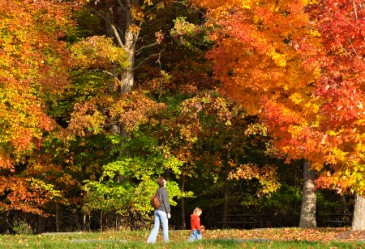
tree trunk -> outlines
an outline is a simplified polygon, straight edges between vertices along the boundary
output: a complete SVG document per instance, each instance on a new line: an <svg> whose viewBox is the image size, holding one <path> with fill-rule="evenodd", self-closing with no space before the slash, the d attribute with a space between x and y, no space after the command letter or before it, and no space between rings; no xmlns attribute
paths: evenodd
<svg viewBox="0 0 365 249"><path fill-rule="evenodd" d="M87 218L85 213L83 213L83 231L87 231L86 224L86 220Z"/></svg>
<svg viewBox="0 0 365 249"><path fill-rule="evenodd" d="M104 13L99 12L96 10L94 11L106 21L107 28L106 29L106 33L108 37L114 37L116 44L120 47L124 48L127 54L128 66L126 66L121 74L117 74L113 69L111 72L115 78L119 80L120 88L120 93L122 94L130 92L134 84L134 73L136 50L136 45L139 34L139 31L132 26L140 27L141 22L133 19L133 6L138 4L138 0L133 0L131 1L120 1L116 5L112 1L108 7L108 11Z"/></svg>
<svg viewBox="0 0 365 249"><path fill-rule="evenodd" d="M227 223L228 207L229 191L228 185L228 181L226 178L224 186L224 197L223 214L223 227L227 227Z"/></svg>
<svg viewBox="0 0 365 249"><path fill-rule="evenodd" d="M181 200L181 208L182 224L182 229L185 230L186 228L185 211L185 209L184 196L182 195ZM185 183L185 175L183 172L181 179L181 193L183 194L184 193Z"/></svg>
<svg viewBox="0 0 365 249"><path fill-rule="evenodd" d="M103 211L101 208L100 213L100 232L103 232Z"/></svg>
<svg viewBox="0 0 365 249"><path fill-rule="evenodd" d="M356 195L355 204L353 218L351 231L361 230L365 230L365 198L357 194Z"/></svg>
<svg viewBox="0 0 365 249"><path fill-rule="evenodd" d="M60 217L59 206L57 202L56 204L56 215L55 213L56 218L55 216L56 222L56 231L59 232L60 230L60 219L59 215Z"/></svg>
<svg viewBox="0 0 365 249"><path fill-rule="evenodd" d="M135 45L134 36L131 32L127 32L131 34L126 34L127 38L128 39L129 39L128 43L126 44L126 48L128 55L128 61L129 65L123 70L120 81L121 89L121 94L130 92L134 84L134 67L135 49Z"/></svg>
<svg viewBox="0 0 365 249"><path fill-rule="evenodd" d="M314 189L315 187L314 181L315 177L314 172L311 168L311 167L308 161L304 161L303 168L303 176L304 180L303 187L303 194L301 208L300 220L299 227L304 228L313 228L317 227L316 218L316 194Z"/></svg>
<svg viewBox="0 0 365 249"><path fill-rule="evenodd" d="M223 213L223 227L226 227L227 225L228 206L229 198L229 186L228 177L230 169L229 163L228 163L230 160L230 154L228 151L227 156L227 162L225 167L225 171L224 188L224 196Z"/></svg>
<svg viewBox="0 0 365 249"><path fill-rule="evenodd" d="M44 218L42 216L38 216L37 219L37 233L44 233L46 230Z"/></svg>
<svg viewBox="0 0 365 249"><path fill-rule="evenodd" d="M125 68L121 76L120 85L121 83L121 94L130 92L134 84L134 64L136 52L136 45L137 39L139 35L138 31L131 32L133 31L129 30L130 26L134 24L133 18L131 13L130 11L126 13L125 18L125 22L126 29L124 35L124 47L128 55L128 61L129 65Z"/></svg>

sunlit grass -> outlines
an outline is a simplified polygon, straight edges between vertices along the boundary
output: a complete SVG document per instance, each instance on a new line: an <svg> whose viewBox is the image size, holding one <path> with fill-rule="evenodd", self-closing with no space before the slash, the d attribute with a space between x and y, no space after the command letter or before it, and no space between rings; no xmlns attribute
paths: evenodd
<svg viewBox="0 0 365 249"><path fill-rule="evenodd" d="M72 233L52 233L36 235L0 235L0 248L34 248L41 249L45 248L64 249L73 248L77 249L90 248L155 248L178 249L187 248L191 249L214 248L253 248L257 249L270 248L276 249L297 248L317 249L327 248L336 249L365 248L364 244L360 242L341 242L332 240L329 236L328 240L318 241L308 241L308 239L292 239L288 236L294 235L306 230L293 229L272 229L256 231L250 230L209 230L204 232L202 241L188 243L189 231L183 230L170 231L170 243L162 243L161 232L159 235L157 243L153 244L145 244L149 231L145 230L141 231L119 231L93 232L88 233L84 232ZM332 230L320 230L323 237L324 235L332 236ZM310 232L308 235L301 236L310 236Z"/></svg>

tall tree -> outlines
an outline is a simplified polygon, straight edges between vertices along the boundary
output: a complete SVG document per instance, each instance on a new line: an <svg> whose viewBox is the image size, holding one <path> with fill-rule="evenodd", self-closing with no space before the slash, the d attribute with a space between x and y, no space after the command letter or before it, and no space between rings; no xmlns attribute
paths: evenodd
<svg viewBox="0 0 365 249"><path fill-rule="evenodd" d="M350 190L357 195L353 221L352 230L365 230L364 214L365 210L363 197L365 193L363 173L364 169L364 116L365 64L364 60L365 50L363 45L365 36L364 30L365 26L365 11L362 1L351 0L353 1L340 0L330 1L324 0L312 5L310 12L318 30L321 34L323 47L323 51L320 55L321 67L321 75L315 95L323 99L323 104L320 110L323 117L320 126L324 133L319 137L326 160L332 167L330 171L325 170L323 177L319 182L328 187L333 187L342 192Z"/></svg>
<svg viewBox="0 0 365 249"><path fill-rule="evenodd" d="M1 199L0 210L20 210L26 212L42 214L43 213L40 207L56 196L59 196L59 192L54 190L53 185L46 183L41 175L33 175L32 170L36 164L32 157L32 153L40 148L45 134L50 132L55 126L55 122L47 114L46 102L50 101L65 88L68 83L68 76L67 71L69 63L69 56L65 44L62 40L67 29L71 25L70 16L70 5L58 1L46 0L35 1L21 0L10 1L0 0L0 7L1 20L0 29L0 52L1 56L0 63L0 93L1 97L0 108L0 193Z"/></svg>
<svg viewBox="0 0 365 249"><path fill-rule="evenodd" d="M159 109L163 110L163 104L159 104L149 98L155 94L157 101L164 101L158 98L167 91L187 91L196 88L199 82L207 79L206 73L207 69L198 64L198 59L192 55L200 53L200 61L203 56L196 44L187 40L183 35L187 33L191 38L195 33L195 29L201 35L200 29L182 18L178 19L173 26L173 21L177 15L184 14L191 20L195 21L197 14L187 9L185 5L179 2L175 5L163 6L162 1L155 5L151 2L143 1L97 1L86 5L87 9L82 9L81 19L92 20L90 14L97 13L102 23L111 28L106 32L94 28L93 35L105 33L113 39L97 36L89 37L72 45L74 87L80 86L86 92L91 93L82 98L76 97L75 106L66 129L70 134L82 137L82 142L86 136L105 135L114 141L110 143L111 151L109 160L123 160L117 157L122 153L121 148L126 149L126 157L142 157L142 155L121 144L114 144L115 140L128 144L128 139L136 139L119 137L120 126L125 133L132 132L130 135L134 138L133 131L148 121L150 116ZM133 35L133 44L129 43L132 48L128 51L125 37ZM163 38L161 32L154 32L163 29L168 40L163 44L159 44ZM138 85L134 83L134 71L139 69ZM188 47L171 45L177 41L190 46ZM152 57L148 50L152 50L157 61L147 61ZM161 46L170 52L161 57ZM133 25L126 22L127 18L133 19ZM97 173L102 174L102 169L100 164ZM132 81L126 80L125 75L129 75ZM101 91L94 91L99 86ZM134 90L130 89L134 84ZM149 180L145 176L143 180Z"/></svg>
<svg viewBox="0 0 365 249"><path fill-rule="evenodd" d="M363 191L363 175L356 172L363 172L363 114L364 50L363 46L364 10L361 1L340 1L297 2L265 1L258 4L248 1L243 2L229 1L224 8L204 1L199 1L213 9L213 16L226 29L213 33L218 45L209 56L216 62L217 77L224 83L226 92L238 99L244 96L242 101L248 109L254 112L262 107L260 115L269 127L271 133L276 140L276 147L289 155L289 158L297 158L302 154L316 170L323 170L325 165L330 165L331 170L317 183L326 186L331 186L343 190L350 189L358 194L357 203L361 203ZM365 227L359 223L356 211L352 229L357 231ZM358 206L355 210L365 210Z"/></svg>
<svg viewBox="0 0 365 249"><path fill-rule="evenodd" d="M318 62L308 63L307 58L311 58L316 55L321 45L318 33L312 25L309 14L305 12L304 3L300 1L261 1L259 5L254 1L228 1L223 5L219 5L217 1L200 1L195 1L209 8L209 19L208 24L222 26L213 33L211 37L216 43L216 47L207 55L213 61L216 78L223 83L222 91L240 102L249 113L259 116L264 123L269 127L269 133L274 139L274 145L282 155L287 155L288 160L304 158L311 161L310 155L314 149L311 130L315 127L319 115L316 111L318 105L312 97L315 87L315 81L319 77ZM313 209L303 209L302 217L311 217L312 224L305 222L306 226L316 226L315 219L315 213ZM296 135L306 134L302 137ZM312 212L305 214L306 210Z"/></svg>
<svg viewBox="0 0 365 249"><path fill-rule="evenodd" d="M163 118L160 125L156 126L155 130L166 147L171 148L171 153L185 164L181 168L181 177L183 186L188 185L182 191L191 191L200 196L213 195L205 208L209 209L213 207L223 207L223 213L219 213L225 222L227 213L235 208L228 204L233 202L230 193L234 189L233 185L238 181L248 181L254 179L259 183L251 185L252 192L262 197L267 195L278 188L274 167L263 161L253 160L254 151L260 151L264 154L265 147L264 136L259 136L259 130L254 118L247 116L241 106L224 98L214 91L197 92L194 96L184 100L174 109L170 110L170 115ZM192 184L196 180L204 183L197 186ZM256 136L250 136L251 132L258 132ZM182 213L183 223L185 222L184 213Z"/></svg>
<svg viewBox="0 0 365 249"><path fill-rule="evenodd" d="M92 1L78 0L90 11L90 15L97 15L105 26L104 31L101 31L100 34L105 34L109 37L113 38L117 46L124 49L127 54L128 65L123 68L122 72L111 72L116 80L118 80L121 93L126 93L130 91L134 85L134 71L139 65L139 64L150 58L150 56L157 58L161 53L152 54L140 59L137 65L136 62L136 57L146 49L160 44L163 39L164 34L159 30L155 30L155 40L151 43L138 46L137 44L140 38L145 37L141 33L142 27L145 23L156 18L158 11L171 4L169 0L164 1L136 0L102 0Z"/></svg>

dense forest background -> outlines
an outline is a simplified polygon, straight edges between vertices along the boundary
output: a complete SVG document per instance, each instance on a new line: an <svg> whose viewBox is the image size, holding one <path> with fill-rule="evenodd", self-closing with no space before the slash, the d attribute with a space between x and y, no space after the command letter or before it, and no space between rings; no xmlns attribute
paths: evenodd
<svg viewBox="0 0 365 249"><path fill-rule="evenodd" d="M328 215L335 213L352 214L364 188L362 147L363 55L363 6L355 1L340 1L335 7L342 11L351 6L341 18L356 18L356 30L334 23L337 19L327 7L334 5L321 0L317 4L297 1L263 1L260 5L247 0L246 6L233 0L221 5L218 1L118 0L77 1L28 0L0 1L0 121L0 233L39 233L51 231L64 231L150 228L153 217L149 200L156 190L158 176L166 177L172 208L171 228L188 230L190 214L196 206L203 208L202 223L209 229L233 226L226 218L233 214L252 214L265 217L263 222L234 226L242 228L302 226L325 226ZM327 14L333 29L340 27L348 32L336 32L317 19ZM344 43L330 43L333 34ZM310 192L315 193L311 200L305 197Z"/></svg>

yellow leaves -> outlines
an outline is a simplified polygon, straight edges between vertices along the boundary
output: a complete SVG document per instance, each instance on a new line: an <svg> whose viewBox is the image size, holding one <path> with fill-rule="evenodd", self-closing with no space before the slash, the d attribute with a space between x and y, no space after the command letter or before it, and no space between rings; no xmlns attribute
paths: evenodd
<svg viewBox="0 0 365 249"><path fill-rule="evenodd" d="M200 124L194 123L196 124L180 125L179 126L180 130L179 131L181 138L189 142L194 143L198 140L198 136L197 135L201 129Z"/></svg>
<svg viewBox="0 0 365 249"><path fill-rule="evenodd" d="M74 67L86 69L91 68L106 68L106 69L114 67L114 63L119 63L119 70L120 70L128 65L127 59L127 55L126 51L122 48L118 47L114 45L112 39L100 36L94 36L74 44L70 49L72 54L72 63Z"/></svg>
<svg viewBox="0 0 365 249"><path fill-rule="evenodd" d="M184 35L189 35L191 36L196 35L196 31L200 29L200 27L194 24L187 21L186 22L186 17L179 17L174 20L174 26L172 30L171 28L170 34L175 37L180 37Z"/></svg>
<svg viewBox="0 0 365 249"><path fill-rule="evenodd" d="M291 125L288 128L288 132L290 133L292 137L298 137L302 136L303 128L303 126Z"/></svg>
<svg viewBox="0 0 365 249"><path fill-rule="evenodd" d="M140 6L133 5L130 9L130 11L132 18L136 20L141 21L144 19L144 13L141 8Z"/></svg>
<svg viewBox="0 0 365 249"><path fill-rule="evenodd" d="M116 103L111 106L110 113L111 117L119 120L124 126L126 130L130 131L135 129L141 124L145 123L149 120L151 115L158 113L166 108L165 104L158 103L154 101L149 98L141 91L132 91L130 94L122 96Z"/></svg>
<svg viewBox="0 0 365 249"><path fill-rule="evenodd" d="M274 51L274 49L271 49L270 51L266 53L268 56L272 58L273 61L274 59L275 64L280 67L285 67L286 65L286 58L285 54L282 54Z"/></svg>
<svg viewBox="0 0 365 249"><path fill-rule="evenodd" d="M313 161L315 162L311 162L311 166L313 170L314 169L319 172L320 171L324 168L325 165L321 162Z"/></svg>
<svg viewBox="0 0 365 249"><path fill-rule="evenodd" d="M242 179L247 179L249 180L253 178L254 177L258 177L259 175L259 169L256 165L246 164L245 165L241 165L238 169L232 172L230 172L228 178L231 179L237 179L235 180Z"/></svg>
<svg viewBox="0 0 365 249"><path fill-rule="evenodd" d="M310 31L310 35L314 37L321 37L321 35L318 30L313 29Z"/></svg>
<svg viewBox="0 0 365 249"><path fill-rule="evenodd" d="M253 20L254 23L257 24L262 21L262 17L257 16L259 15L254 15Z"/></svg>
<svg viewBox="0 0 365 249"><path fill-rule="evenodd" d="M83 136L87 134L97 134L102 131L106 120L106 116L98 110L98 104L97 100L93 99L89 101L84 103L77 103L74 107L74 111L71 116L70 125L69 123L68 129L78 135Z"/></svg>
<svg viewBox="0 0 365 249"><path fill-rule="evenodd" d="M332 152L331 156L337 161L335 162L341 162L345 161L346 157L349 153L342 150L336 147L331 150Z"/></svg>
<svg viewBox="0 0 365 249"><path fill-rule="evenodd" d="M267 126L264 125L259 123L252 123L254 124L249 124L246 130L245 131L245 135L249 136L252 135L256 136L258 135L263 136L267 136Z"/></svg>
<svg viewBox="0 0 365 249"><path fill-rule="evenodd" d="M128 27L128 31L129 31L133 33L139 33L140 29L141 29L140 26L133 24L132 24Z"/></svg>
<svg viewBox="0 0 365 249"><path fill-rule="evenodd" d="M149 6L153 5L153 1L151 0L145 0L143 1L145 5Z"/></svg>
<svg viewBox="0 0 365 249"><path fill-rule="evenodd" d="M339 135L341 131L330 130L326 132L328 133L327 134L330 136L335 136Z"/></svg>
<svg viewBox="0 0 365 249"><path fill-rule="evenodd" d="M307 5L314 4L318 3L318 0L301 0L303 1L303 5Z"/></svg>
<svg viewBox="0 0 365 249"><path fill-rule="evenodd" d="M314 79L319 79L321 76L321 71L320 67L316 67L313 72Z"/></svg>
<svg viewBox="0 0 365 249"><path fill-rule="evenodd" d="M77 185L78 183L73 177L72 175L65 173L64 172L63 176L60 177L56 179L56 182L66 185L71 186Z"/></svg>
<svg viewBox="0 0 365 249"><path fill-rule="evenodd" d="M316 183L319 187L326 188L336 189L338 193L345 192L357 193L361 195L365 193L365 166L364 161L359 163L355 161L347 160L345 157L344 160L337 163L332 166L336 169L333 173L326 171L321 174Z"/></svg>
<svg viewBox="0 0 365 249"><path fill-rule="evenodd" d="M241 7L244 9L250 9L252 4L252 1L250 0L241 0Z"/></svg>
<svg viewBox="0 0 365 249"><path fill-rule="evenodd" d="M295 104L299 104L303 101L303 97L301 93L294 93L289 96L289 97Z"/></svg>
<svg viewBox="0 0 365 249"><path fill-rule="evenodd" d="M0 169L6 169L12 171L14 170L13 161L13 160L10 156L10 155L1 150L0 151Z"/></svg>
<svg viewBox="0 0 365 249"><path fill-rule="evenodd" d="M44 137L44 132L53 130L55 124L45 113L45 99L51 100L54 94L60 93L67 84L67 69L69 58L64 42L60 41L61 30L66 30L71 22L67 18L70 9L68 3L61 3L55 0L51 5L50 1L39 0L37 4L27 4L23 1L8 1L0 0L0 14L1 18L0 27L0 79L1 85L0 96L1 100L0 107L0 128L1 132L0 143L1 148L6 147L7 154L0 153L2 166L12 170L9 163L14 163L7 159L11 158L16 162L24 162L31 151L39 147Z"/></svg>
<svg viewBox="0 0 365 249"><path fill-rule="evenodd" d="M280 184L277 180L277 167L273 165L266 165L262 167L258 167L257 165L251 164L243 164L234 170L229 173L228 179L234 179L238 180L241 179L250 180L254 178L258 180L263 188L259 192L259 197L263 194L269 195L273 192L280 188ZM235 164L231 162L232 166Z"/></svg>

